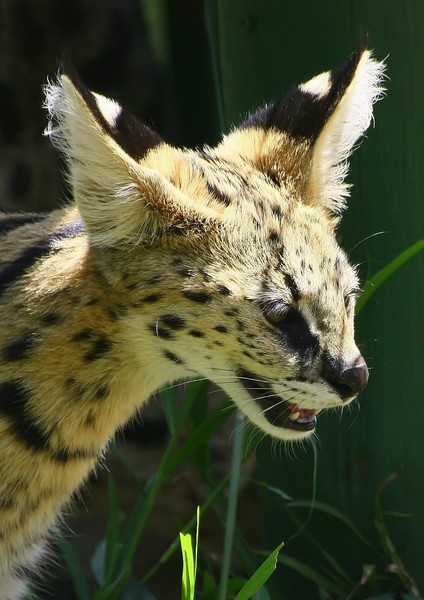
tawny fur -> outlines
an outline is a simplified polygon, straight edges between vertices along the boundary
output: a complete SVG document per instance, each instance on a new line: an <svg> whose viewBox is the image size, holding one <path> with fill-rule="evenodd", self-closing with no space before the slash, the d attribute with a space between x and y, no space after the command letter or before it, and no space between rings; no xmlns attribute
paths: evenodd
<svg viewBox="0 0 424 600"><path fill-rule="evenodd" d="M18 600L26 590L20 569L35 565L47 535L63 506L91 471L113 435L161 386L181 378L206 377L222 387L256 425L279 439L295 440L309 436L315 428L310 416L325 408L341 406L357 395L342 396L323 374L329 363L345 369L364 364L354 341L353 316L358 279L335 239L335 226L348 189L344 181L349 153L370 124L372 104L381 94L380 81L383 67L364 50L348 64L331 108L322 108L322 118L311 131L293 120L289 128L257 118L229 134L216 148L198 152L175 149L144 128L133 134L133 122L117 103L90 92L64 75L46 90L51 122L47 132L66 157L75 204L46 216L3 215L0 219L0 318L0 600ZM297 88L296 95L312 111L335 90L331 74L324 74ZM268 411L281 405L281 416L270 419ZM258 394L258 385L271 405L265 409ZM309 425L292 426L298 413ZM296 322L284 326L287 313Z"/></svg>

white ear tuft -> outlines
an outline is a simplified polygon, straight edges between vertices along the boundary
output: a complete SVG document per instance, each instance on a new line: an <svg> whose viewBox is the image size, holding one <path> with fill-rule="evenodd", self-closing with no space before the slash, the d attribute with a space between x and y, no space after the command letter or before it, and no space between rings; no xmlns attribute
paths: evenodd
<svg viewBox="0 0 424 600"><path fill-rule="evenodd" d="M139 122L117 103L90 91L80 82L76 83L67 76L61 76L56 84L49 83L46 87L46 105L50 118L46 133L54 144L64 155L68 163L69 179L76 203L82 217L92 244L101 247L149 244L172 229L189 230L208 228L213 223L214 211L206 207L197 207L193 201L173 185L157 168L162 166L165 172L172 171L173 165L178 165L181 153L164 143L157 134ZM156 153L157 159L154 167L147 167L143 160L149 152Z"/></svg>
<svg viewBox="0 0 424 600"><path fill-rule="evenodd" d="M384 89L381 84L384 75L385 63L375 61L371 56L370 51L366 50L362 54L350 83L313 145L311 174L308 189L309 200L314 203L321 204L333 212L339 213L344 207L346 199L349 195L349 184L345 183L345 179L348 169L348 159L352 152L356 143L369 127L373 118L372 105L384 95ZM318 86L315 78L303 85L303 89L309 93L322 94L323 86Z"/></svg>

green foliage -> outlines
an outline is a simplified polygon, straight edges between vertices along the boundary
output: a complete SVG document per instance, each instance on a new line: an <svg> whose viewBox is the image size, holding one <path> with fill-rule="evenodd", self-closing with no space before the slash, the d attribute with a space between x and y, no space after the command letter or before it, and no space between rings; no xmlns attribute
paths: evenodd
<svg viewBox="0 0 424 600"><path fill-rule="evenodd" d="M388 592L393 589L405 590L404 600L419 597L415 582L408 573L389 533L387 518L408 516L384 510L381 497L384 489L397 475L391 476L379 485L376 495L374 515L375 535L367 534L338 508L317 500L293 499L281 490L262 482L255 482L257 486L279 499L283 512L295 525L297 531L319 555L319 561L312 566L289 555L286 550L281 554L282 543L261 562L263 555L249 547L237 527L236 514L241 465L245 456L243 430L240 421L235 431L230 476L219 482L214 477L208 442L216 430L227 420L234 409L227 401L209 413L206 400L207 382L201 381L188 384L182 409L177 402L175 388L162 392L162 405L170 433L170 440L160 466L152 479L145 485L133 476L140 493L124 528L120 521L116 487L113 479L109 479L109 517L104 540L98 546L92 560L92 570L100 587L91 597L85 576L72 546L62 538L59 544L74 585L78 600L156 600L148 588L151 579L181 547L183 559L182 580L182 600L193 600L196 596L201 600L269 600L270 596L264 587L279 562L285 570L291 569L315 584L321 600L390 600L393 596ZM158 495L167 479L188 459L192 460L210 492L208 498L174 541L148 572L136 577L132 570L135 555ZM340 553L348 544L359 544L365 555L374 557L370 563L358 560L363 568L359 581L345 570L337 557L325 547L325 541L316 537L308 526L312 513L317 520L325 516L340 532ZM200 522L204 513L212 508L226 525L220 573L215 572L202 562ZM219 30L216 3L212 0L204 0L205 18L209 37L218 109L222 129L227 125L222 90L222 74L220 70ZM357 315L383 283L424 248L424 240L420 240L408 248L368 280L357 304ZM168 52L159 14L164 5L148 0L147 9L150 23L159 23L154 41L159 47L164 63ZM233 569L233 559L236 554L239 566L236 573ZM125 456L116 448L116 452L129 469ZM309 511L306 521L301 518L305 510ZM196 531L194 550L191 532ZM223 500L228 488L228 501Z"/></svg>
<svg viewBox="0 0 424 600"><path fill-rule="evenodd" d="M363 292L357 302L356 309L356 314L359 314L366 304L383 283L393 276L401 267L409 261L424 248L424 240L419 240L403 251L394 259L370 278L366 283L364 287Z"/></svg>
<svg viewBox="0 0 424 600"><path fill-rule="evenodd" d="M113 450L131 473L140 493L123 528L121 522L116 485L110 476L108 483L109 513L105 537L97 547L91 562L92 571L99 586L94 594L90 595L87 581L72 545L63 538L59 538L59 545L70 573L78 600L156 600L147 587L150 580L165 563L181 548L183 558L182 581L182 600L194 600L196 583L199 542L199 526L202 515L212 507L222 516L227 535L222 558L220 584L215 581L216 574L202 568L203 588L198 592L203 600L216 600L219 593L224 600L230 599L245 600L254 597L258 600L269 600L269 596L261 589L274 570L281 545L255 569L259 561L256 553L250 549L236 528L236 504L241 467L243 460L243 428L239 427L236 431L231 475L218 482L214 480L208 452L210 438L232 413L233 408L226 400L213 410L207 413L206 382L196 382L187 386L185 401L181 411L174 408L178 406L175 388L163 392L162 401L170 433L170 439L159 468L153 477L143 486L131 469L124 455L117 447ZM132 567L136 552L152 511L156 499L167 478L188 458L193 460L205 482L211 488L208 498L154 566L138 580L133 576ZM231 569L234 548L238 549L239 556L247 567L245 577L232 576ZM230 482L230 499L227 505L227 515L222 513L222 497ZM190 532L196 529L194 550ZM249 576L249 569L254 570L253 575Z"/></svg>
<svg viewBox="0 0 424 600"><path fill-rule="evenodd" d="M195 592L197 569L198 543L199 541L199 532L200 512L198 506L196 517L196 531L195 548L193 552L192 537L189 533L180 533L180 538L183 561L182 584L182 600L194 600L195 596Z"/></svg>

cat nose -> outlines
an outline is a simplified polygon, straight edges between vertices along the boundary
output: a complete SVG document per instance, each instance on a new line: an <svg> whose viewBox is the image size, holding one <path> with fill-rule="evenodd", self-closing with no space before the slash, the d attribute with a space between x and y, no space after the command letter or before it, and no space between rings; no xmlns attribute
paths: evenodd
<svg viewBox="0 0 424 600"><path fill-rule="evenodd" d="M354 366L344 368L339 365L334 365L332 364L324 366L322 373L323 378L336 390L342 400L347 400L347 399L357 395L366 385L368 381L369 375L368 369L364 359L361 357L355 361Z"/></svg>

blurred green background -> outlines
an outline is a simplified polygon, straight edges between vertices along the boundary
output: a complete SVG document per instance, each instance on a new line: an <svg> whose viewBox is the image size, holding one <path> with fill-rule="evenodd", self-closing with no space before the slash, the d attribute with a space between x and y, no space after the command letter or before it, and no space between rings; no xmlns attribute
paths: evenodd
<svg viewBox="0 0 424 600"><path fill-rule="evenodd" d="M387 97L375 107L376 124L352 159L350 179L355 185L340 231L340 240L365 280L423 236L424 122L424 4L419 0L334 0L329 2L268 0L113 0L61 2L34 0L4 0L0 5L0 188L5 208L43 210L55 207L68 194L59 174L62 164L41 134L44 127L41 87L47 76L53 77L62 56L70 57L89 86L106 95L115 97L174 144L189 146L215 143L220 138L220 122L227 129L244 114L295 84L344 61L365 35L377 58L387 60ZM319 417L315 499L337 508L378 545L384 545L376 530L376 495L385 480L396 474L379 497L388 514L384 520L402 562L420 589L424 590L424 482L423 393L419 378L424 361L423 278L424 257L420 254L403 267L376 293L357 319L357 339L371 369L370 381L358 404L341 415L334 413ZM258 476L297 499L309 499L313 496L314 454L308 445L287 454L282 450L276 453L266 439L256 450ZM338 560L355 582L361 579L364 565L377 560L339 520L315 510L307 527ZM270 550L299 530L279 501L266 490L259 494L260 530L263 547ZM270 587L272 600L327 598L313 583L288 566L279 565ZM288 542L282 552L326 572L321 552L301 534ZM390 562L390 545L380 562L383 571ZM307 518L309 508L298 509L299 522Z"/></svg>

